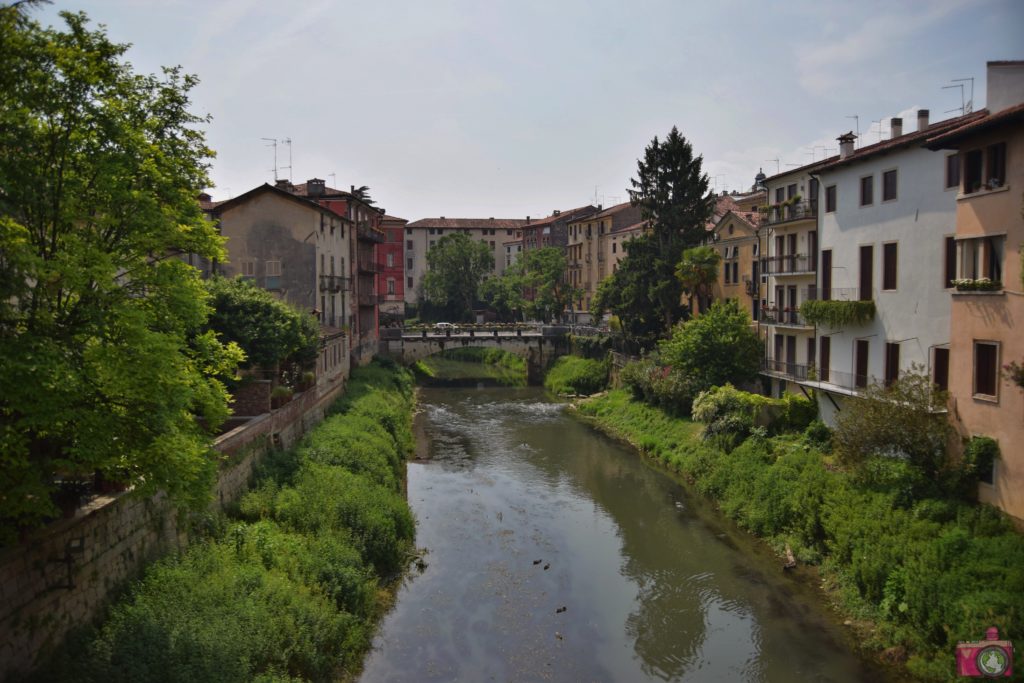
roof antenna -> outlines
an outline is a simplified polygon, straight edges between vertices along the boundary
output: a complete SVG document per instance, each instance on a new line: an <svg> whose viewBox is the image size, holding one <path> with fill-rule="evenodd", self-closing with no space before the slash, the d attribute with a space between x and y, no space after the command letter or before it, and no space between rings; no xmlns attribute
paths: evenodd
<svg viewBox="0 0 1024 683"><path fill-rule="evenodd" d="M850 115L845 118L852 118L855 120L855 124L857 139L859 140L860 136L859 127L859 115ZM855 145L856 147L856 140Z"/></svg>
<svg viewBox="0 0 1024 683"><path fill-rule="evenodd" d="M967 101L964 108L964 113L967 114L972 113L973 109L974 89L974 77L968 77L970 78L952 79L953 82L970 82L970 97Z"/></svg>
<svg viewBox="0 0 1024 683"><path fill-rule="evenodd" d="M271 172L272 172L272 179L274 183L276 183L277 177L277 139L273 138L267 138L265 137L260 139L271 143L265 146L273 146L274 166Z"/></svg>
<svg viewBox="0 0 1024 683"><path fill-rule="evenodd" d="M336 186L336 173L331 173L327 175L329 176L328 177L332 178L332 188Z"/></svg>
<svg viewBox="0 0 1024 683"><path fill-rule="evenodd" d="M282 144L288 145L288 160L289 162L287 167L281 167L286 168L289 170L289 182L292 183L293 182L292 173L292 141L290 137L282 139Z"/></svg>
<svg viewBox="0 0 1024 683"><path fill-rule="evenodd" d="M777 169L776 173L777 175L780 171L780 159L778 158L774 158L776 159L765 160L765 162L774 162L776 165Z"/></svg>

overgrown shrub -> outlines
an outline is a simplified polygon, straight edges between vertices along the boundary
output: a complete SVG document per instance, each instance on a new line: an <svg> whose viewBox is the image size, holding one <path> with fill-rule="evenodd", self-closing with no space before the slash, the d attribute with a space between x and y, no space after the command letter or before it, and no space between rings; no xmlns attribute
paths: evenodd
<svg viewBox="0 0 1024 683"><path fill-rule="evenodd" d="M809 423L804 432L804 437L808 444L826 454L831 453L832 447L832 431L824 422L819 419L814 419Z"/></svg>
<svg viewBox="0 0 1024 683"><path fill-rule="evenodd" d="M599 361L570 355L559 357L548 371L545 377L544 384L548 390L558 394L580 394L587 395L599 392L607 386L609 366L609 362L605 360Z"/></svg>
<svg viewBox="0 0 1024 683"><path fill-rule="evenodd" d="M777 433L802 430L813 420L817 413L815 404L805 397L789 394L779 400L739 390L728 384L699 393L693 404L693 419L706 425L704 435L706 439L712 440L724 450L728 451L751 434L756 427L764 428L768 433Z"/></svg>
<svg viewBox="0 0 1024 683"><path fill-rule="evenodd" d="M630 390L635 398L651 405L660 407L676 415L685 416L690 414L692 403L695 393L690 382L672 368L661 364L657 355L653 354L640 360L627 363L620 373L620 379Z"/></svg>

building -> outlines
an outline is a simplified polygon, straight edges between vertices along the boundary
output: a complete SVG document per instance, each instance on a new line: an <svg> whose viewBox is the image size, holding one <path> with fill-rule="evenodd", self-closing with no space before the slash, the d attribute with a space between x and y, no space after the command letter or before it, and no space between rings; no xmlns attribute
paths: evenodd
<svg viewBox="0 0 1024 683"><path fill-rule="evenodd" d="M717 278L710 292L712 300L734 299L750 314L752 321L756 324L760 317L760 295L762 244L762 235L759 229L759 220L757 211L740 212L729 210L718 220L712 232L712 245L721 258ZM692 305L701 310L696 296Z"/></svg>
<svg viewBox="0 0 1024 683"><path fill-rule="evenodd" d="M320 384L335 381L348 373L351 347L344 321L350 316L350 238L354 227L352 221L314 202L281 188L265 184L221 203L205 200L209 216L218 223L220 232L226 239L227 262L215 264L214 271L227 277L243 276L297 308L317 315L321 323L321 343L318 377Z"/></svg>
<svg viewBox="0 0 1024 683"><path fill-rule="evenodd" d="M589 205L564 211L554 210L550 216L536 221L529 221L523 226L522 243L522 251L528 251L550 246L556 246L565 250L568 244L568 223L574 221L597 212L599 208Z"/></svg>
<svg viewBox="0 0 1024 683"><path fill-rule="evenodd" d="M568 222L567 265L567 276L571 285L582 290L582 295L575 305L574 312L578 319L585 319L589 314L590 302L596 292L598 283L613 272L613 265L617 266L618 259L612 264L609 258L612 254L608 238L617 231L636 226L641 222L640 209L627 202L603 210L598 206L597 211ZM625 235L618 235L614 241L616 256Z"/></svg>
<svg viewBox="0 0 1024 683"><path fill-rule="evenodd" d="M377 281L381 268L377 252L378 246L385 242L385 234L382 224L385 213L384 209L376 206L365 192L366 187L358 190L352 185L347 192L325 186L325 180L314 178L303 184L292 185L286 181L278 181L278 185L295 195L314 202L349 221L354 229L348 231L347 243L349 248L348 263L352 269L351 282L351 306L344 326L351 334L352 345L350 351L353 361L359 365L369 362L377 353L379 342L378 300Z"/></svg>
<svg viewBox="0 0 1024 683"><path fill-rule="evenodd" d="M521 231L530 219L470 218L442 218L427 218L408 223L405 227L404 261L406 282L405 291L405 302L411 305L417 304L423 297L422 281L427 269L426 254L444 235L459 231L465 232L470 238L485 243L491 251L494 259L494 275L504 274L507 258L506 241L522 238Z"/></svg>
<svg viewBox="0 0 1024 683"><path fill-rule="evenodd" d="M404 219L385 215L382 219L381 226L385 234L385 241L378 246L378 256L381 269L377 286L379 294L379 313L380 323L384 325L399 323L405 318L405 287L406 281L404 263L404 253L405 227L408 221Z"/></svg>
<svg viewBox="0 0 1024 683"><path fill-rule="evenodd" d="M1024 392L1000 369L1011 362L1024 362L1024 297L1020 253L1024 243L1024 217L1021 210L1024 193L1024 61L988 63L987 109L977 118L930 138L927 144L941 160L943 190L956 204L955 233L948 228L940 237L946 246L941 271L932 274L951 295L951 332L948 346L935 348L937 369L948 368L948 374L937 373L935 381L951 393L951 418L963 438L982 435L998 440L1001 455L990 471L983 473L978 497L1001 508L1021 521L1024 516ZM981 277L991 280L986 291L972 289Z"/></svg>
<svg viewBox="0 0 1024 683"><path fill-rule="evenodd" d="M766 358L762 368L770 383L771 396L780 396L786 389L798 391L795 381L807 379L817 360L817 342L814 325L801 318L799 307L807 300L817 298L817 277L819 262L818 225L819 205L819 184L815 173L826 164L839 160L836 156L767 178L762 181L766 189L765 202L760 206L761 230L764 243L761 273L763 285L760 289L760 328L766 339Z"/></svg>
<svg viewBox="0 0 1024 683"><path fill-rule="evenodd" d="M505 253L505 257L504 269L506 270L512 266L518 259L523 250L523 241L521 237L504 242ZM516 231L516 234L521 234L521 231Z"/></svg>
<svg viewBox="0 0 1024 683"><path fill-rule="evenodd" d="M928 110L920 110L916 132L903 133L901 119L891 120L892 139L854 150L854 134L840 135L840 155L810 171L810 177L818 179L817 234L820 247L815 290L807 292L807 299L820 298L820 308L831 312L830 323L818 321L815 372L805 379L793 374L789 375L806 386L815 387L822 419L831 424L846 398L877 382L890 382L914 366L924 368L936 378L948 376L948 354L935 351L950 346L950 292L943 274L949 235L955 230L955 193L945 189L945 156L922 147L926 139L978 119L977 113L929 125ZM771 359L789 358L790 339L780 344L776 335L770 343ZM783 263L799 264L799 241L796 254L790 251L788 233L783 240ZM782 289L787 303L801 304L799 291L793 301L789 283ZM774 295L781 295L777 284Z"/></svg>

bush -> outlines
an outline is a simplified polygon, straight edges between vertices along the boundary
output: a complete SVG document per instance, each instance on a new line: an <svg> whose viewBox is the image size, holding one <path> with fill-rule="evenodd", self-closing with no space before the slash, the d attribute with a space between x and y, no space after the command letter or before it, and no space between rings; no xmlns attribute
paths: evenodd
<svg viewBox="0 0 1024 683"><path fill-rule="evenodd" d="M805 439L810 446L818 449L825 454L830 453L832 449L832 431L824 422L819 419L814 419L809 423L804 432Z"/></svg>
<svg viewBox="0 0 1024 683"><path fill-rule="evenodd" d="M671 368L660 364L656 354L637 361L627 363L620 374L620 379L631 391L635 398L651 405L660 407L676 415L685 416L690 414L693 399L695 395L691 384L682 375Z"/></svg>
<svg viewBox="0 0 1024 683"><path fill-rule="evenodd" d="M724 451L729 451L740 441L751 435L755 427L765 428L768 433L804 430L816 414L816 405L807 398L788 393L783 399L776 399L735 389L730 383L699 393L693 404L693 418L705 424L705 438L714 440Z"/></svg>
<svg viewBox="0 0 1024 683"><path fill-rule="evenodd" d="M558 358L545 376L545 388L557 394L582 394L587 395L596 393L606 388L609 368L609 361L600 361L572 356L563 356Z"/></svg>

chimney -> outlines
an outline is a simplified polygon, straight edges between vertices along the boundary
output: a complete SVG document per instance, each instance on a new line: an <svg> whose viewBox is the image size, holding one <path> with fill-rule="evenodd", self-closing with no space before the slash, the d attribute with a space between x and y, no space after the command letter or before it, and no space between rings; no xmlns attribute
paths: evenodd
<svg viewBox="0 0 1024 683"><path fill-rule="evenodd" d="M902 118L896 117L890 118L890 139L894 139L901 136L903 134L902 125L903 123Z"/></svg>
<svg viewBox="0 0 1024 683"><path fill-rule="evenodd" d="M917 113L917 117L918 125L917 129L919 132L924 130L928 128L929 124L929 115L930 113L928 109L919 109Z"/></svg>
<svg viewBox="0 0 1024 683"><path fill-rule="evenodd" d="M201 202L211 202L212 198L208 193L203 192L198 195L198 200Z"/></svg>
<svg viewBox="0 0 1024 683"><path fill-rule="evenodd" d="M840 159L846 159L854 153L854 142L857 136L850 130L848 133L840 135L837 139L839 141L840 153Z"/></svg>
<svg viewBox="0 0 1024 683"><path fill-rule="evenodd" d="M526 224L529 225L531 221L530 217L528 214L526 217Z"/></svg>
<svg viewBox="0 0 1024 683"><path fill-rule="evenodd" d="M354 185L350 185L350 194L354 194L355 190L355 189Z"/></svg>
<svg viewBox="0 0 1024 683"><path fill-rule="evenodd" d="M1024 102L1024 61L1020 60L1013 61L989 61L986 65L986 107L990 113L995 113L1007 108ZM970 103L967 109L968 113L973 110Z"/></svg>
<svg viewBox="0 0 1024 683"><path fill-rule="evenodd" d="M440 216L440 220L445 220L445 216L441 215L443 216Z"/></svg>
<svg viewBox="0 0 1024 683"><path fill-rule="evenodd" d="M323 179L313 178L308 180L306 185L308 197L319 197L324 194L325 186L325 182Z"/></svg>
<svg viewBox="0 0 1024 683"><path fill-rule="evenodd" d="M602 211L603 206L602 204L598 204L597 207L598 212Z"/></svg>
<svg viewBox="0 0 1024 683"><path fill-rule="evenodd" d="M559 216L560 214L560 210L556 209L554 209L552 215L555 216Z"/></svg>
<svg viewBox="0 0 1024 683"><path fill-rule="evenodd" d="M286 179L277 179L275 182L275 187L289 192L292 192L294 188L290 182Z"/></svg>

